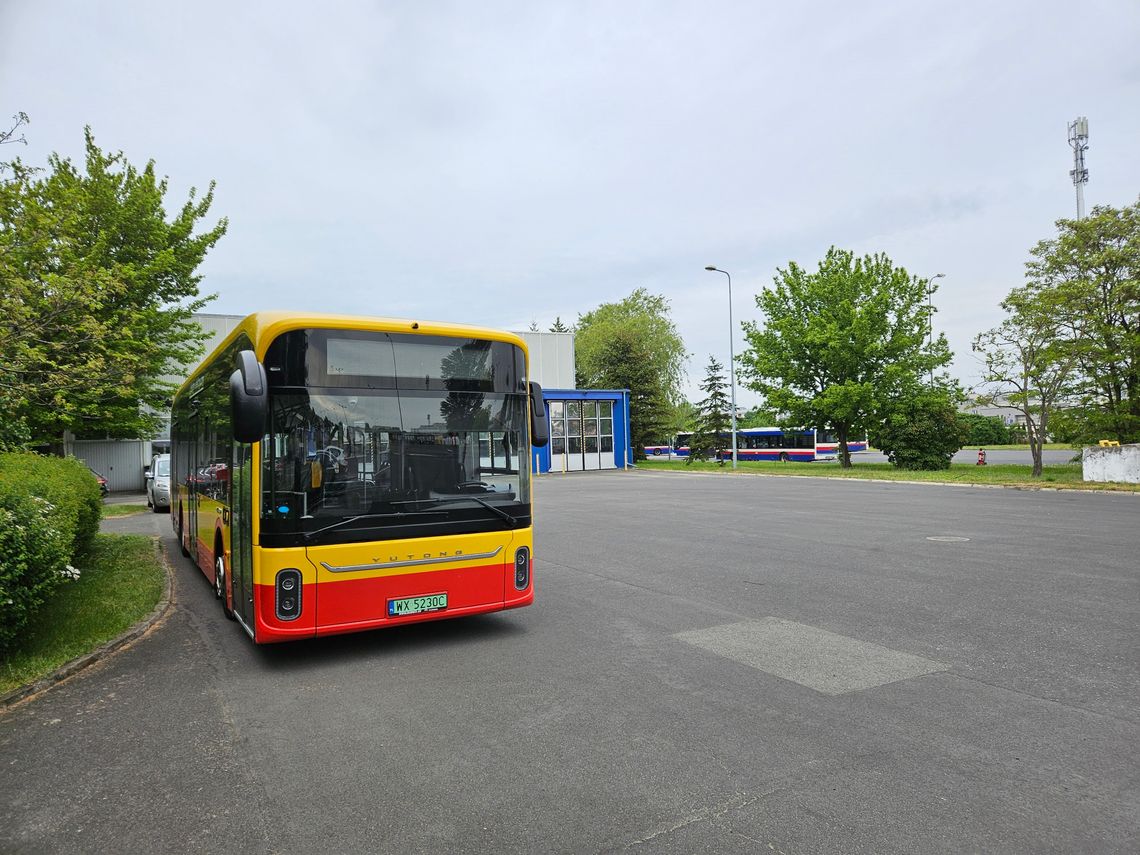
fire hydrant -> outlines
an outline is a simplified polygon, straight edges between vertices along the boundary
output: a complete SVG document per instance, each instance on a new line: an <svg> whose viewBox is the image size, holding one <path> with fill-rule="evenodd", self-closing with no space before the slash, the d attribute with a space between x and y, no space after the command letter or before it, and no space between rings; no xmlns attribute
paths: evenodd
<svg viewBox="0 0 1140 855"><path fill-rule="evenodd" d="M982 466L986 465L986 453L984 449L979 449L977 458L976 465Z"/></svg>

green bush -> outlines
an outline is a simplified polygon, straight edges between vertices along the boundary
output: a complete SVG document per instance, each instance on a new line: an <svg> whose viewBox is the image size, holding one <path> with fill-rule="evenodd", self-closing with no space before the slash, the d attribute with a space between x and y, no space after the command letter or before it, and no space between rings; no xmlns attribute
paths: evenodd
<svg viewBox="0 0 1140 855"><path fill-rule="evenodd" d="M102 506L97 482L86 467L76 460L43 457L32 454L0 454L0 650L4 649L16 638L35 611L63 578L76 572L71 564L81 563L92 547L97 533Z"/></svg>
<svg viewBox="0 0 1140 855"><path fill-rule="evenodd" d="M986 446L1010 444L1012 440L1010 429L999 417L989 416L967 413L959 413L958 418L967 424L969 431L965 444L969 446Z"/></svg>
<svg viewBox="0 0 1140 855"><path fill-rule="evenodd" d="M58 516L47 501L32 495L0 491L0 650L6 650L68 571L69 543L68 532L58 525Z"/></svg>
<svg viewBox="0 0 1140 855"><path fill-rule="evenodd" d="M885 416L879 429L871 437L872 445L884 452L896 468L910 470L948 470L952 456L961 449L969 435L969 429L949 399L937 393L927 393L909 400L896 402Z"/></svg>
<svg viewBox="0 0 1140 855"><path fill-rule="evenodd" d="M90 551L99 528L102 511L102 500L98 484L91 472L82 462L74 458L59 458L26 453L0 454L0 492L12 490L18 493L26 493L48 500L58 511L73 539L67 556L71 559L80 559Z"/></svg>

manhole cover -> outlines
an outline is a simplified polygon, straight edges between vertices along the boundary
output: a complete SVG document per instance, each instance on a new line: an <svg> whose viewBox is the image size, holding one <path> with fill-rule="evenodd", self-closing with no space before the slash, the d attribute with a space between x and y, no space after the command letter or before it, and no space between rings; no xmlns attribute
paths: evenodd
<svg viewBox="0 0 1140 855"><path fill-rule="evenodd" d="M968 542L971 538L956 536L930 536L925 539L930 541L941 542Z"/></svg>

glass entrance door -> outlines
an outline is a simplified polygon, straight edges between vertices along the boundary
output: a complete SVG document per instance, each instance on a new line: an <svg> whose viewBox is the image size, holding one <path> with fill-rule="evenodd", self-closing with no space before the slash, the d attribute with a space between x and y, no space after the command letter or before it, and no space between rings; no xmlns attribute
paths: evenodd
<svg viewBox="0 0 1140 855"><path fill-rule="evenodd" d="M613 401L550 401L551 438L551 472L561 472L615 468L613 438Z"/></svg>

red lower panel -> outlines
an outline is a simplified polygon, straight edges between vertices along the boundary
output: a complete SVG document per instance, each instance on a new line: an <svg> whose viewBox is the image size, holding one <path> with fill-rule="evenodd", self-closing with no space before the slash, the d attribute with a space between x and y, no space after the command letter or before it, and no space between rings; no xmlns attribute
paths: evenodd
<svg viewBox="0 0 1140 855"><path fill-rule="evenodd" d="M352 632L367 629L433 620L524 606L533 602L533 585L524 591L515 591L513 585L513 566L500 564L392 576L325 581L303 587L302 613L298 621L282 622L276 619L273 586L257 585L255 595L258 601L257 642L270 642L322 635ZM387 600L438 593L448 594L448 608L423 614L389 618L387 614ZM316 608L316 626L314 631L312 615Z"/></svg>

